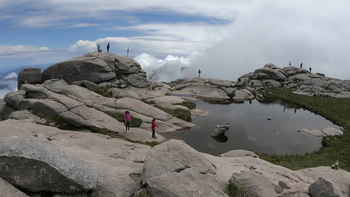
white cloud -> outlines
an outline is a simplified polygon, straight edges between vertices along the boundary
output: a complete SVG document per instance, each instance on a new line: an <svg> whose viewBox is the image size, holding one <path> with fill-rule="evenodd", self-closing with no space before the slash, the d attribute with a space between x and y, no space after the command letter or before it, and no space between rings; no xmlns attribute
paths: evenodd
<svg viewBox="0 0 350 197"><path fill-rule="evenodd" d="M160 81L168 82L176 80L182 78L187 78L185 79L191 78L196 76L196 71L189 67L191 59L191 57L181 57L169 55L164 59L159 59L151 55L144 53L134 58L139 62L143 70L146 70L147 76L153 80Z"/></svg>
<svg viewBox="0 0 350 197"><path fill-rule="evenodd" d="M2 79L9 79L16 78L19 76L14 72L13 72L9 74Z"/></svg>
<svg viewBox="0 0 350 197"><path fill-rule="evenodd" d="M44 46L40 47L31 46L23 45L0 45L0 58L17 57L26 57L31 56L36 53L47 52L51 51L50 50L49 48Z"/></svg>

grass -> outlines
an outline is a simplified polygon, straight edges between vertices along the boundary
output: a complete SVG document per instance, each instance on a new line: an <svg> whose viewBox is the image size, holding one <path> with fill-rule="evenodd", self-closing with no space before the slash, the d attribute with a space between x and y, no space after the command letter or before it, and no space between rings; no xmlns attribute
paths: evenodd
<svg viewBox="0 0 350 197"><path fill-rule="evenodd" d="M103 112L109 115L114 118L120 122L124 122L124 114L120 113L118 113L105 111ZM142 120L136 117L132 117L130 124L130 127L140 127L142 123Z"/></svg>
<svg viewBox="0 0 350 197"><path fill-rule="evenodd" d="M301 155L275 155L259 154L260 158L276 164L284 166L293 170L319 166L330 166L337 160L339 160L339 167L350 172L350 133L348 133L350 130L350 99L342 98L321 97L311 96L306 96L294 94L290 90L284 89L272 89L264 96L272 96L297 105L306 109L316 114L321 115L335 124L344 127L346 131L343 136L331 137L324 137L322 140L323 147L319 150L309 154Z"/></svg>
<svg viewBox="0 0 350 197"><path fill-rule="evenodd" d="M104 85L106 86L102 86L99 91L98 93L103 96L105 97L116 98L116 99L123 98L123 97L119 95L113 96L113 93L110 91L108 90L113 86L109 85Z"/></svg>
<svg viewBox="0 0 350 197"><path fill-rule="evenodd" d="M58 116L47 113L41 111L33 110L27 110L29 111L33 114L41 118L46 120L46 123L42 125L51 126L52 122L55 125L62 125L66 123L65 119L62 118Z"/></svg>
<svg viewBox="0 0 350 197"><path fill-rule="evenodd" d="M106 86L102 86L99 91L99 94L105 97L113 97L113 93L108 90L112 87L109 85L104 85Z"/></svg>
<svg viewBox="0 0 350 197"><path fill-rule="evenodd" d="M178 109L173 109L165 108L158 106L154 106L165 112L173 116L186 121L189 122L193 121L192 120L191 118L191 114L190 110Z"/></svg>
<svg viewBox="0 0 350 197"><path fill-rule="evenodd" d="M229 197L250 197L250 196L244 188L240 188L233 185L234 184L229 184L226 189L226 193L227 193Z"/></svg>
<svg viewBox="0 0 350 197"><path fill-rule="evenodd" d="M183 102L175 105L181 105L186 107L190 109L195 109L196 108L196 104L193 102L189 101L185 101Z"/></svg>

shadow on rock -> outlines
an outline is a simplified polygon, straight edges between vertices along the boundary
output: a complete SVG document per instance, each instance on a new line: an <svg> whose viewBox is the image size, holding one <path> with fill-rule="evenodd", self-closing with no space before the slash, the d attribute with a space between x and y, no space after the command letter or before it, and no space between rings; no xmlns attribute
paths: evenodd
<svg viewBox="0 0 350 197"><path fill-rule="evenodd" d="M224 143L228 141L228 137L224 135L219 135L221 136L214 136L216 137L210 136L218 142L223 143Z"/></svg>

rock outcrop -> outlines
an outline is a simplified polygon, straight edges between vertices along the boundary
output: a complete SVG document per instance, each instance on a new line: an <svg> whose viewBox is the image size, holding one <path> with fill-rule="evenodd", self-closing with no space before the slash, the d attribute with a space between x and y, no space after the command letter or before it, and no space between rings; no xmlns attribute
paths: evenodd
<svg viewBox="0 0 350 197"><path fill-rule="evenodd" d="M46 154L37 159L49 157L61 164L57 155L66 154L73 158L88 163L93 170L98 169L104 175L99 177L100 186L90 191L90 196L101 197L128 196L145 194L151 197L160 196L229 196L225 193L229 185L244 185L243 190L253 193L259 192L268 196L310 196L309 188L318 178L322 178L330 182L335 191L340 191L339 196L345 196L349 193L350 173L343 170L333 170L329 167L310 168L297 171L293 171L247 155L248 153L239 154L227 153L220 157L198 152L180 140L170 140L152 148L141 144L132 143L127 141L98 134L69 131L17 120L0 121L0 141L1 153L6 152L14 154L34 153L29 155L33 160L37 155ZM13 141L19 141L28 136L31 143L9 143ZM4 171L18 168L24 164L21 163L10 168L0 168ZM76 168L67 165L65 173ZM28 171L35 171L32 165L27 165ZM34 135L42 139L32 140ZM58 196L63 194L52 192L51 194ZM15 147L20 148L17 152L12 151ZM37 147L46 147L40 152ZM5 179L8 187L9 179ZM75 195L66 194L67 197ZM2 166L4 160L0 160ZM57 150L62 153L57 154ZM56 156L51 157L51 153ZM233 174L235 178L231 179Z"/></svg>
<svg viewBox="0 0 350 197"><path fill-rule="evenodd" d="M41 69L39 68L24 68L24 69L20 71L17 79L17 83L18 89L19 89L21 85L25 83L34 84L41 83L42 81L42 76Z"/></svg>
<svg viewBox="0 0 350 197"><path fill-rule="evenodd" d="M214 132L210 135L213 137L215 137L220 136L225 134L225 133L229 128L229 126L227 125L216 125L215 128Z"/></svg>
<svg viewBox="0 0 350 197"><path fill-rule="evenodd" d="M35 137L30 137L28 138L18 138L5 140L0 142L0 156L1 160L0 165L0 176L16 187L28 192L38 193L42 191L66 194L82 193L86 193L97 188L100 183L99 182L100 173L93 168L87 163L70 157L54 148L47 142Z"/></svg>
<svg viewBox="0 0 350 197"><path fill-rule="evenodd" d="M44 81L57 78L59 79L63 79L70 84L74 83L73 82L85 80L90 82L97 83L108 82L114 80L122 80L129 85L140 88L148 87L149 83L147 79L146 73L142 70L140 65L136 61L131 58L124 57L111 53L88 53L81 57L79 57L66 61L57 63L53 65L48 68L42 73Z"/></svg>

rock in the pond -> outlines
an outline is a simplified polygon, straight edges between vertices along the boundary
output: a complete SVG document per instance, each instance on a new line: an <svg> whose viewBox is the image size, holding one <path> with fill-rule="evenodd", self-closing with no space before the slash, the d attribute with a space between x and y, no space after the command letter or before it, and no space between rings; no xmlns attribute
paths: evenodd
<svg viewBox="0 0 350 197"><path fill-rule="evenodd" d="M301 127L300 131L308 133L317 137L322 137L326 135L321 131L317 129L302 128Z"/></svg>
<svg viewBox="0 0 350 197"><path fill-rule="evenodd" d="M268 117L267 120L271 121L271 117Z"/></svg>
<svg viewBox="0 0 350 197"><path fill-rule="evenodd" d="M324 128L323 131L323 133L327 135L328 136L336 136L341 135L339 136L343 135L343 131L339 129L328 127L329 128Z"/></svg>
<svg viewBox="0 0 350 197"><path fill-rule="evenodd" d="M16 187L21 188L26 191L35 193L43 191L56 193L71 194L83 192L87 192L96 188L100 185L100 180L101 174L88 163L75 159L59 151L47 141L34 137L27 137L25 138L19 138L3 140L0 141L0 176Z"/></svg>
<svg viewBox="0 0 350 197"><path fill-rule="evenodd" d="M308 189L311 196L314 197L340 197L342 196L340 191L334 187L334 184L329 181L322 178L318 178L315 182L310 185L309 189Z"/></svg>
<svg viewBox="0 0 350 197"><path fill-rule="evenodd" d="M229 128L229 126L227 125L216 125L215 128L214 132L210 135L210 136L214 137L224 135L225 133Z"/></svg>

